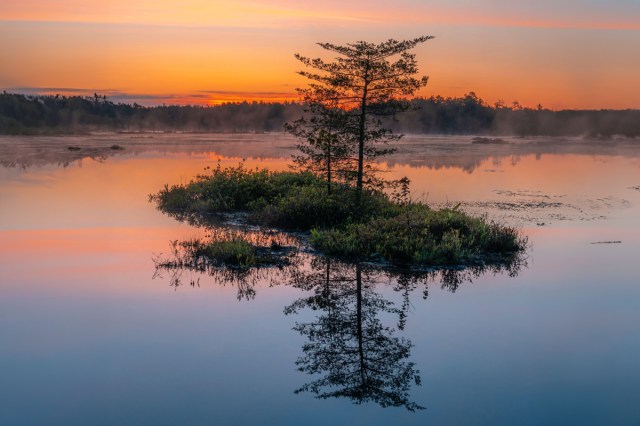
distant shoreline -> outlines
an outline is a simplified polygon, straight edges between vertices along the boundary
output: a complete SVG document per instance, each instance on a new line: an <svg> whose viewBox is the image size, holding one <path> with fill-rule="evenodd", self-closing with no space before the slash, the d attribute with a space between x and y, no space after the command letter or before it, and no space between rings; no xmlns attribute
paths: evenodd
<svg viewBox="0 0 640 426"><path fill-rule="evenodd" d="M98 132L93 134L53 135L0 135L0 165L6 167L18 167L25 168L50 164L69 164L89 157L103 161L115 156L128 156L151 152L170 153L203 154L241 159L249 157L257 159L280 159L288 161L296 150L297 139L280 131L261 134L249 133L209 133L147 132L137 133ZM555 137L537 136L533 137L505 136L500 137L505 143L474 143L474 139L482 137L467 135L408 135L393 145L398 151L384 160L386 166L405 165L439 168L444 167L454 167L473 172L485 159L518 158L531 155L538 156L549 154L604 156L622 156L640 158L640 138L619 138L595 139L576 137ZM123 149L111 149L115 144Z"/></svg>
<svg viewBox="0 0 640 426"><path fill-rule="evenodd" d="M114 103L104 97L27 96L9 93L0 93L0 135L87 135L98 132L149 133L188 133L255 134L281 132L285 123L295 120L304 114L304 105L295 102L273 103L251 102L231 103L208 107L171 105L167 106L145 107L135 104ZM551 110L540 107L535 109L522 107L515 103L511 106L488 104L471 92L463 97L455 98L430 97L413 99L409 110L394 117L385 117L384 125L398 134L443 135L468 135L489 137L518 136L541 136L560 137L587 136L594 138L622 137L640 137L640 109L616 110Z"/></svg>

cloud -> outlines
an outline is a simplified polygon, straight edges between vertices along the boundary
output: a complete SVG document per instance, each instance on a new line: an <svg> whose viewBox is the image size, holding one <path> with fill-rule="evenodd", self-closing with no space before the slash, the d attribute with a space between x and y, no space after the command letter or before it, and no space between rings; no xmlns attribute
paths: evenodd
<svg viewBox="0 0 640 426"><path fill-rule="evenodd" d="M209 95L228 96L245 96L250 95L267 98L270 97L285 97L296 96L296 93L290 92L259 91L254 92L242 91L234 91L212 90L201 90L197 92L200 93Z"/></svg>
<svg viewBox="0 0 640 426"><path fill-rule="evenodd" d="M198 92L198 93L207 95L207 103L210 105L214 105L229 102L255 101L270 102L294 101L299 99L298 93L288 92L262 91L249 92L247 91L234 91L212 90L203 90Z"/></svg>
<svg viewBox="0 0 640 426"><path fill-rule="evenodd" d="M320 27L373 27L412 24L440 24L548 28L601 29L640 30L640 5L636 2L616 0L605 1L595 0L539 0L535 2L516 0L502 1L490 0L399 0L392 2L384 0L328 0L321 2L306 0L267 0L263 1L239 0L233 2L217 0L111 0L107 2L95 0L64 0L57 2L42 0L21 0L0 2L0 14L3 20L124 24L237 28L270 28L274 29Z"/></svg>
<svg viewBox="0 0 640 426"><path fill-rule="evenodd" d="M297 94L289 92L257 91L258 92L240 91L208 90L202 90L191 93L179 94L153 94L131 93L125 91L112 89L80 88L52 87L9 87L0 89L12 93L17 93L30 96L47 95L76 96L86 96L91 97L95 94L106 97L111 101L117 103L135 103L146 106L165 105L215 105L230 102L256 101L271 102L293 101L297 99Z"/></svg>
<svg viewBox="0 0 640 426"><path fill-rule="evenodd" d="M111 0L107 2L95 0L63 0L55 3L45 0L22 0L18 2L0 2L0 16L7 21L29 21L125 24L140 24L149 25L256 28L280 28L284 25L299 27L333 25L350 25L372 21L363 13L346 13L342 10L313 4L289 4L275 0L258 2L240 0L232 2L217 0Z"/></svg>
<svg viewBox="0 0 640 426"><path fill-rule="evenodd" d="M96 93L105 94L107 93L118 92L110 89L87 89L77 88L55 87L9 87L2 89L8 92L17 93L28 95L58 94L63 95L86 95Z"/></svg>

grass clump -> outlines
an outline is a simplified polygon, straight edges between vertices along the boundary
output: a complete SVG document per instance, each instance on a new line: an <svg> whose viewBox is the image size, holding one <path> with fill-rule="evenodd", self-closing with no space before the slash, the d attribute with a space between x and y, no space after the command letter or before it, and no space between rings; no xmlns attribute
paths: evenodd
<svg viewBox="0 0 640 426"><path fill-rule="evenodd" d="M507 227L479 218L471 216L456 209L432 210L422 204L411 204L403 207L404 212L394 216L374 218L364 223L353 223L341 228L334 229L314 230L311 234L311 243L316 249L327 254L356 260L380 259L391 263L422 266L453 265L469 263L479 263L506 260L524 249L526 241L515 228Z"/></svg>
<svg viewBox="0 0 640 426"><path fill-rule="evenodd" d="M356 190L346 185L335 184L330 195L327 191L325 182L314 174L303 172L271 172L265 169L247 169L240 165L223 169L219 165L207 175L200 175L190 182L184 185L165 186L160 192L149 196L150 202L155 202L159 209L182 220L186 219L195 224L207 223L206 218L220 213L239 212L247 212L251 223L263 226L273 226L289 230L308 231L314 228L333 227L381 214L395 208L387 196L378 191L364 191L359 207L355 208Z"/></svg>
<svg viewBox="0 0 640 426"><path fill-rule="evenodd" d="M265 169L248 170L241 164L235 167L223 168L219 165L207 175L200 175L186 185L165 186L160 192L150 195L150 200L156 203L159 209L168 212L207 214L241 211L253 211L271 203L277 198L304 187L322 186L322 181L311 173L277 172L271 172Z"/></svg>
<svg viewBox="0 0 640 426"><path fill-rule="evenodd" d="M338 227L351 223L360 222L368 218L387 215L395 208L388 198L380 192L372 191L364 191L360 205L356 205L356 190L345 185L336 185L331 193L327 193L326 188L314 185L299 188L276 198L269 204L265 204L256 208L249 219L259 225L276 227L289 230L308 231L312 229L322 229Z"/></svg>
<svg viewBox="0 0 640 426"><path fill-rule="evenodd" d="M206 269L212 267L229 267L239 269L246 269L261 266L280 266L288 263L288 256L295 250L283 236L242 232L238 230L216 228L212 230L212 234L206 239L192 239L184 241L172 241L172 248L173 256L169 259L156 262L159 266L170 268L188 267L198 269Z"/></svg>
<svg viewBox="0 0 640 426"><path fill-rule="evenodd" d="M204 258L213 261L221 265L239 267L251 267L257 265L257 249L244 239L236 238L230 240L203 242L199 240L194 240L183 242L183 246L195 259Z"/></svg>

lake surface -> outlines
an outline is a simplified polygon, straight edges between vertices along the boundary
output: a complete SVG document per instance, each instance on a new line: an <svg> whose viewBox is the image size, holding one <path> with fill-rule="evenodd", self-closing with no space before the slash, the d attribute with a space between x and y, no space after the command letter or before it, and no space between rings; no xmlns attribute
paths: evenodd
<svg viewBox="0 0 640 426"><path fill-rule="evenodd" d="M436 206L461 204L463 209L517 226L530 240L526 263L507 271L458 271L414 279L306 256L302 270L257 273L241 281L187 271L176 277L169 271L157 271L153 260L170 252L170 241L200 236L204 232L161 214L147 198L166 184L186 182L209 167L235 165L244 159L246 166L285 170L295 142L282 135L107 135L80 137L0 137L0 425L233 425L237 424L464 425L640 425L640 283L637 264L640 252L640 141L509 139L508 145L473 145L471 138L407 137L383 165L390 177L409 176L414 196ZM376 389L354 389L358 343L351 338L355 321L364 329L363 351L371 362L370 371L395 392L375 394ZM116 143L124 150L109 150Z"/></svg>

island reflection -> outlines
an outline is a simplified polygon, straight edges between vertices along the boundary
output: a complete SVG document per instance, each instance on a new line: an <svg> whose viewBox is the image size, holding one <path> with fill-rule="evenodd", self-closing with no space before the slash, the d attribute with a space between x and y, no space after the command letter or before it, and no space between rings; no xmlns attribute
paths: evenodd
<svg viewBox="0 0 640 426"><path fill-rule="evenodd" d="M412 295L419 290L422 299L427 300L430 286L437 285L450 292L455 292L460 285L471 282L485 273L505 274L515 278L522 266L526 266L525 256L517 256L505 262L456 268L437 268L415 271L397 269L391 270L369 263L349 263L326 257L304 252L291 253L283 263L277 266L245 268L217 267L198 260L186 261L179 251L173 250L172 259L157 260L154 278L167 279L176 290L183 286L200 287L203 280L216 285L237 287L237 300L252 300L257 296L257 287L289 286L300 290L305 294L284 307L284 315L296 315L307 309L316 313L311 321L297 322L293 329L306 339L296 364L298 370L311 376L308 382L295 389L295 393L310 392L320 399L345 398L356 404L373 402L383 407L403 407L410 411L425 409L423 405L411 400L411 387L421 385L420 371L411 359L412 341L401 335L407 322ZM379 289L390 288L399 295L398 302L387 300Z"/></svg>

